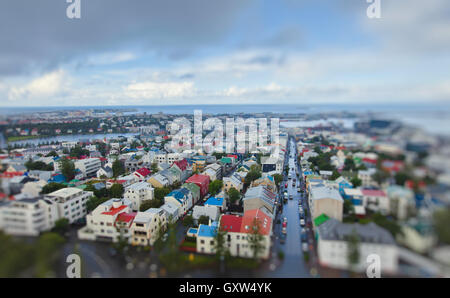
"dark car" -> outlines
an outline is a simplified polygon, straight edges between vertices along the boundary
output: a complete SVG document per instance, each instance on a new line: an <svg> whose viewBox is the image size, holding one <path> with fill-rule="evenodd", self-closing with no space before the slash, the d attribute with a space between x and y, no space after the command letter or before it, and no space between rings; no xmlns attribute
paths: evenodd
<svg viewBox="0 0 450 298"><path fill-rule="evenodd" d="M283 244L286 242L286 234L281 234L280 239L280 243Z"/></svg>

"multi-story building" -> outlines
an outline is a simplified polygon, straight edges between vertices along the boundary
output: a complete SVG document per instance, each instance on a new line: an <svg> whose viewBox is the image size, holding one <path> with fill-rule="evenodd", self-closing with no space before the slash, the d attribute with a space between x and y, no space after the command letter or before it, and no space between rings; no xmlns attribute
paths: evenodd
<svg viewBox="0 0 450 298"><path fill-rule="evenodd" d="M319 261L322 266L346 270L351 269L361 272L365 271L368 265L367 260L369 255L377 256L380 261L380 265L381 273L396 273L398 265L398 250L394 239L389 232L373 223L364 225L355 223L353 224L342 223L335 219L331 218L319 225L316 231L318 236L317 245ZM350 240L353 236L356 240L356 244L355 248L358 252L359 258L352 268L348 257L350 246Z"/></svg>
<svg viewBox="0 0 450 298"><path fill-rule="evenodd" d="M75 163L75 167L80 170L83 174L84 177L95 177L97 173L97 172L101 167L101 160L98 158L87 158L85 159L77 160Z"/></svg>
<svg viewBox="0 0 450 298"><path fill-rule="evenodd" d="M150 200L152 200L154 196L154 190L152 186L148 183L143 181L143 182L134 183L128 187L124 194L124 198L125 198L131 201L131 209L138 212L143 201Z"/></svg>
<svg viewBox="0 0 450 298"><path fill-rule="evenodd" d="M309 197L309 206L312 220L314 219L322 214L325 214L330 217L342 222L343 210L343 200L338 190L331 187L319 184L310 188Z"/></svg>
<svg viewBox="0 0 450 298"><path fill-rule="evenodd" d="M131 226L131 244L144 246L153 245L160 235L160 229L166 230L167 224L167 220L165 211L160 208L151 208L144 212L138 212Z"/></svg>
<svg viewBox="0 0 450 298"><path fill-rule="evenodd" d="M86 204L87 200L93 196L93 192L88 191L84 191L78 188L71 188L64 188L51 193L45 196L48 199L52 202L57 205L58 210L60 218L67 218L70 224L86 216L87 212L86 208Z"/></svg>
<svg viewBox="0 0 450 298"><path fill-rule="evenodd" d="M36 197L34 198L27 198L15 201L9 201L0 205L0 229L4 231L5 233L14 235L35 236L39 235L42 231L47 231L53 228L55 221L60 219L57 206L54 202L43 197Z"/></svg>

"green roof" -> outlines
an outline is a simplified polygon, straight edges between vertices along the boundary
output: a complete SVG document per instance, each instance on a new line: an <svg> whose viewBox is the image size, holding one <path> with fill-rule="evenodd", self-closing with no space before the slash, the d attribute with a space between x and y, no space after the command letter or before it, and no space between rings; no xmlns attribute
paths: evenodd
<svg viewBox="0 0 450 298"><path fill-rule="evenodd" d="M83 190L88 186L86 184L82 184L84 185L80 185L75 188L78 188Z"/></svg>
<svg viewBox="0 0 450 298"><path fill-rule="evenodd" d="M314 222L315 226L318 226L330 219L326 214L322 214L320 215L314 219Z"/></svg>
<svg viewBox="0 0 450 298"><path fill-rule="evenodd" d="M222 159L221 157L221 162L224 163L232 163L232 159L229 157L223 157Z"/></svg>

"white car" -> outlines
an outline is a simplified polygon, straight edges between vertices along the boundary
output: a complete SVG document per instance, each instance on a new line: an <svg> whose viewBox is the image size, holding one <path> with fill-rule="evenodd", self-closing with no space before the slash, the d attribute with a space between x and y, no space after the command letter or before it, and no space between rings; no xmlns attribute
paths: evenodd
<svg viewBox="0 0 450 298"><path fill-rule="evenodd" d="M303 242L302 245L302 250L305 252L309 251L308 250L308 244L305 242Z"/></svg>
<svg viewBox="0 0 450 298"><path fill-rule="evenodd" d="M287 217L284 217L283 220L283 222L287 222Z"/></svg>
<svg viewBox="0 0 450 298"><path fill-rule="evenodd" d="M282 229L282 233L285 234L287 234L287 230L286 227L283 227Z"/></svg>
<svg viewBox="0 0 450 298"><path fill-rule="evenodd" d="M302 227L305 226L305 221L302 217L302 219L300 219L300 224Z"/></svg>

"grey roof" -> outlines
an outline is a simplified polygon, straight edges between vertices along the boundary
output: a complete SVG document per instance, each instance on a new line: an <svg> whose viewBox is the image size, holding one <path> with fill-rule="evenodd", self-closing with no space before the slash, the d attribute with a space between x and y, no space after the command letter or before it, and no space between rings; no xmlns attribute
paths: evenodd
<svg viewBox="0 0 450 298"><path fill-rule="evenodd" d="M358 236L360 241L366 243L392 244L395 245L395 241L392 235L386 230L380 227L372 222L365 225L357 223L350 224L348 223L342 223L337 220L331 217L330 219L318 226L318 233L321 239L328 240L335 240L344 241L355 232Z"/></svg>
<svg viewBox="0 0 450 298"><path fill-rule="evenodd" d="M311 188L311 196L313 200L326 199L334 199L343 202L343 200L339 192L335 189L331 187L321 186L317 185L317 186Z"/></svg>

